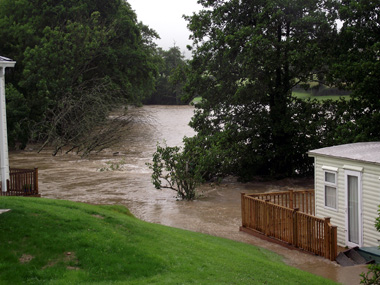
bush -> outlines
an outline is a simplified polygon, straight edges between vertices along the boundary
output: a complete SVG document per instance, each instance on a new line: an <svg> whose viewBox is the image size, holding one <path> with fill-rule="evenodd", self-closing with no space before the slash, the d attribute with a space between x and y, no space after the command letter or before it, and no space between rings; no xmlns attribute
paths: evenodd
<svg viewBox="0 0 380 285"><path fill-rule="evenodd" d="M367 284L365 285L373 284L380 284L380 264L372 264L368 266L369 270L367 273L361 273L360 275L362 278L360 282L360 284ZM379 216L376 220L375 224L376 230L380 232L380 205L379 208L378 212Z"/></svg>
<svg viewBox="0 0 380 285"><path fill-rule="evenodd" d="M373 284L380 284L380 265L378 264L372 264L368 266L369 270L367 273L361 273L360 275L362 278L360 282L360 284L364 284L368 285Z"/></svg>
<svg viewBox="0 0 380 285"><path fill-rule="evenodd" d="M156 189L168 188L177 192L177 196L182 199L191 200L195 198L196 194L196 188L202 181L202 177L199 172L197 167L193 163L190 153L182 151L180 147L171 147L165 146L163 147L158 144L157 149L153 156L153 163L148 163L149 168L153 170L152 181Z"/></svg>

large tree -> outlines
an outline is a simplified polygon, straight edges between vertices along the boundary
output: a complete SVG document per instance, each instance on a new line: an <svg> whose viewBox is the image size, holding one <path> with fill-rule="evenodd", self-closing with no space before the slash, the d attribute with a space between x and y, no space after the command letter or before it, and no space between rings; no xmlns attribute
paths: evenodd
<svg viewBox="0 0 380 285"><path fill-rule="evenodd" d="M9 106L26 105L22 114L11 108L9 110L11 142L20 141L24 143L34 134L33 138L48 144L54 143L58 150L64 146L83 148L83 139L88 140L94 132L103 133L99 128L106 120L110 111L122 103L140 103L144 95L152 91L154 84L154 76L156 71L153 38L157 37L156 33L137 21L136 15L128 3L122 0L98 0L30 1L24 0L18 1L0 0L0 49L1 53L17 61L16 69L8 78L12 86L8 84L10 91ZM12 118L20 119L20 116L24 116L20 123L13 122Z"/></svg>
<svg viewBox="0 0 380 285"><path fill-rule="evenodd" d="M345 125L340 127L340 136L342 142L368 141L380 140L380 29L380 2L376 0L343 0L339 9L339 14L342 26L338 39L333 69L334 73L334 81L340 83L341 87L352 90L352 107L353 118Z"/></svg>
<svg viewBox="0 0 380 285"><path fill-rule="evenodd" d="M199 0L205 9L187 18L194 42L192 68L188 89L190 96L201 95L203 99L191 124L199 134L195 139L206 148L218 148L222 153L219 157L220 167L226 162L231 165L229 173L247 177L256 174L287 175L303 172L310 169L303 169L307 147L304 143L300 150L298 142L309 139L295 118L301 115L294 112L292 106L297 105L291 95L292 88L298 84L312 80L320 80L324 77L331 52L331 44L336 34L336 12L330 0L294 0L290 1L274 0L231 1L211 0Z"/></svg>

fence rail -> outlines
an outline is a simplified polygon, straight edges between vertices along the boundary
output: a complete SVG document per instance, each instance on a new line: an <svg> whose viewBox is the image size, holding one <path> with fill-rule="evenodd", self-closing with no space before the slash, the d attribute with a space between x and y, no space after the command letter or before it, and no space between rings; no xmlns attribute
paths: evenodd
<svg viewBox="0 0 380 285"><path fill-rule="evenodd" d="M294 209L287 206L280 205L270 202L281 196L280 202L287 195L280 195L280 191L271 196L276 198L271 200L267 199L265 200L261 199L266 194L245 195L243 192L241 196L242 210L242 227L259 232L266 235L277 239L318 255L323 256L331 260L335 260L337 253L337 227L331 225L330 218L321 219L307 213L303 213L297 208ZM304 209L310 210L312 208L304 206ZM290 205L287 201L284 205Z"/></svg>
<svg viewBox="0 0 380 285"><path fill-rule="evenodd" d="M7 182L7 191L3 191L0 184L0 196L35 196L39 197L40 195L38 192L38 168L32 169L18 169L10 168L10 178Z"/></svg>
<svg viewBox="0 0 380 285"><path fill-rule="evenodd" d="M268 200L274 204L283 206L289 208L293 209L298 207L300 211L311 215L315 215L314 191L315 190L308 190L298 191L288 190L290 191L278 192L264 193L252 194L246 195L248 196L262 200Z"/></svg>

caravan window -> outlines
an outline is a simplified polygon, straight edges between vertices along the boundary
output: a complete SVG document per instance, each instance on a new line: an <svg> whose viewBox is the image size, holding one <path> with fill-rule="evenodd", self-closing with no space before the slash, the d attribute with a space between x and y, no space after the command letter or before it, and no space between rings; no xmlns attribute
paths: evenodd
<svg viewBox="0 0 380 285"><path fill-rule="evenodd" d="M336 172L328 171L324 171L324 185L325 207L331 208L333 209L337 209L337 174Z"/></svg>

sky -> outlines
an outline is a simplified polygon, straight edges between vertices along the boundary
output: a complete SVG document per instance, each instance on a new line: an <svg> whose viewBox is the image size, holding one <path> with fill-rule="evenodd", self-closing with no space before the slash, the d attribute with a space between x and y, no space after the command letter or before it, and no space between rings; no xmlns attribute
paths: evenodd
<svg viewBox="0 0 380 285"><path fill-rule="evenodd" d="M191 58L191 52L187 50L186 46L192 44L192 41L188 39L190 34L189 30L187 28L187 22L182 17L182 15L191 15L195 12L199 11L202 7L201 5L197 4L197 0L127 0L137 15L138 21L142 22L158 33L161 39L155 41L157 45L165 50L169 49L175 45L179 47L182 53L184 53L186 58Z"/></svg>

